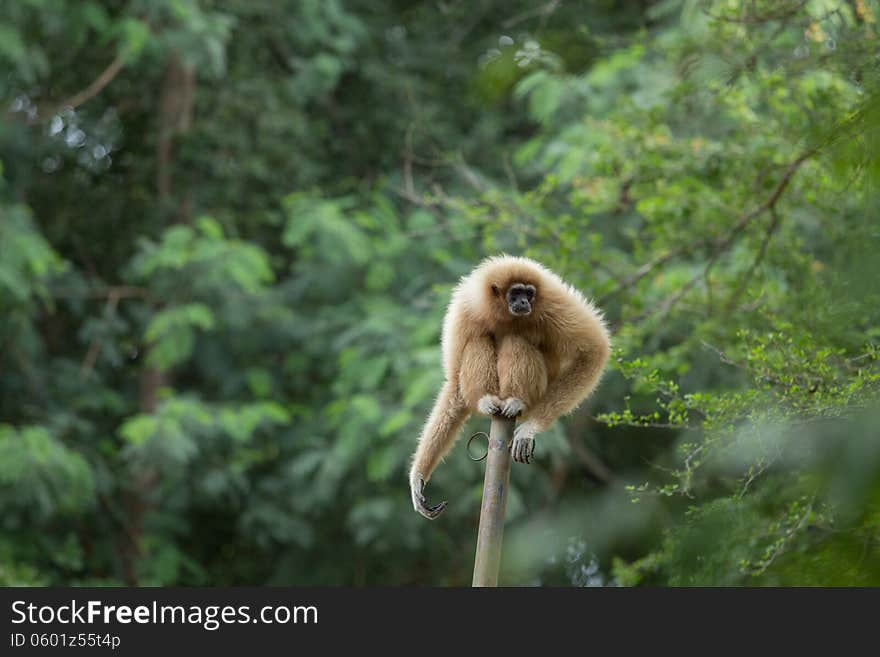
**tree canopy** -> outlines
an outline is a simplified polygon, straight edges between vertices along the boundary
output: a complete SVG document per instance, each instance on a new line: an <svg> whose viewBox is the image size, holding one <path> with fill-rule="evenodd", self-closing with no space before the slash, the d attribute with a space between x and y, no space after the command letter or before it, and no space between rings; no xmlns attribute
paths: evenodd
<svg viewBox="0 0 880 657"><path fill-rule="evenodd" d="M456 447L432 479L432 491L451 500L445 515L431 524L412 511L406 479L409 456L441 380L439 330L449 291L483 256L503 252L531 256L550 267L598 302L614 331L612 365L592 400L538 439L536 463L513 468L501 582L524 585L880 585L880 258L880 88L878 0L373 1L353 0L19 0L0 4L0 513L0 585L464 585L470 582L483 470Z"/></svg>

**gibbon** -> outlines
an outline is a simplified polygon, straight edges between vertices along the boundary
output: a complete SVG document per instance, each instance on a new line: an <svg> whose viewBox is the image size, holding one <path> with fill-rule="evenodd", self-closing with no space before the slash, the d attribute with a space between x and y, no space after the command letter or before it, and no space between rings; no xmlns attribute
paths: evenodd
<svg viewBox="0 0 880 657"><path fill-rule="evenodd" d="M472 412L519 418L510 447L514 461L529 463L533 452L535 435L551 426L558 417L571 411L596 388L610 353L610 337L601 312L573 288L544 266L530 259L505 255L484 260L456 286L444 319L441 342L445 380L421 435L410 470L411 495L415 510L429 519L437 518L448 502L429 507L425 501L424 488L436 466L455 441L460 428Z"/></svg>

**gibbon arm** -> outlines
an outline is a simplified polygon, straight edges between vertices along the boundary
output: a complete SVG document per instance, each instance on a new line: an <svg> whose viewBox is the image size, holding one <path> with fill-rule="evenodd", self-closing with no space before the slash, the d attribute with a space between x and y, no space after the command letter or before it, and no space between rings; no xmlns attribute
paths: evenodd
<svg viewBox="0 0 880 657"><path fill-rule="evenodd" d="M549 385L543 398L528 414L528 419L516 426L511 447L513 459L519 462L529 463L534 449L534 436L550 427L559 417L571 411L596 388L610 352L610 345L606 342L597 342L578 352L573 362Z"/></svg>
<svg viewBox="0 0 880 657"><path fill-rule="evenodd" d="M534 407L529 415L529 419L535 422L539 431L547 429L561 416L571 411L596 388L607 360L608 347L598 350L580 351L573 363L550 384L542 400Z"/></svg>
<svg viewBox="0 0 880 657"><path fill-rule="evenodd" d="M523 337L515 334L504 337L502 341L498 353L499 396L504 400L513 399L520 401L523 406L518 410L527 412L545 396L548 383L548 374L546 362L541 352Z"/></svg>
<svg viewBox="0 0 880 657"><path fill-rule="evenodd" d="M434 518L446 507L446 501L432 507L427 504L424 494L424 488L436 466L456 441L461 427L471 411L481 407L480 402L483 397L496 397L498 390L498 379L494 341L489 336L476 336L463 343L456 343L455 352L450 360L450 370L420 438L410 472L410 485L414 509L427 518Z"/></svg>
<svg viewBox="0 0 880 657"><path fill-rule="evenodd" d="M460 393L465 402L470 409L477 409L482 397L486 395L498 395L499 389L498 371L496 351L493 339L488 336L480 336L469 340L462 351L457 379Z"/></svg>
<svg viewBox="0 0 880 657"><path fill-rule="evenodd" d="M447 380L442 387L419 441L410 472L410 484L412 500L415 510L427 518L432 519L441 513L447 504L446 500L435 506L429 506L426 502L424 491L425 486L437 464L453 444L462 425L469 413L465 402L459 393L457 384Z"/></svg>

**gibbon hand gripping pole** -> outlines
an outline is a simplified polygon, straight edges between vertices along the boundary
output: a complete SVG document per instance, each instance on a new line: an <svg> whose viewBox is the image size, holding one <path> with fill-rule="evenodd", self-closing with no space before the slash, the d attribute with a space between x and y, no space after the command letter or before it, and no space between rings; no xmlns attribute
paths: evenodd
<svg viewBox="0 0 880 657"><path fill-rule="evenodd" d="M503 534L505 509L507 501L511 462L511 456L509 447L513 434L515 419L497 415L492 418L486 462L486 469L478 534L472 587L496 587L497 583Z"/></svg>

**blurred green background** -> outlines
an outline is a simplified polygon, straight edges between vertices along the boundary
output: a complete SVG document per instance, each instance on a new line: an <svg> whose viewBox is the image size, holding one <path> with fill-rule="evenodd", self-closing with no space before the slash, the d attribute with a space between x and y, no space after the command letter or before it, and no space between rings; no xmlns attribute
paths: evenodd
<svg viewBox="0 0 880 657"><path fill-rule="evenodd" d="M525 585L880 585L880 258L877 184L880 179L880 7L877 0L318 1L232 0L14 0L0 8L0 585L469 585L484 468L457 446L431 479L429 498L451 500L445 515L431 524L412 511L406 479L408 460L441 379L439 329L450 287L485 255L506 252L538 258L599 302L615 331L613 362L596 397L539 439L536 464L513 467L501 582Z"/></svg>

